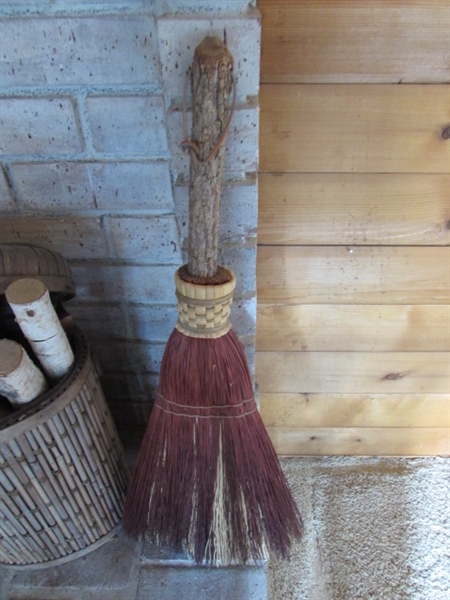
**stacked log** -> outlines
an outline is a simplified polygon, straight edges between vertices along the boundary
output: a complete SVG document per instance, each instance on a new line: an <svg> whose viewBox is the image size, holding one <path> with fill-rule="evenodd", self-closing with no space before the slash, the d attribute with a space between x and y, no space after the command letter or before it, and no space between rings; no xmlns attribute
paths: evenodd
<svg viewBox="0 0 450 600"><path fill-rule="evenodd" d="M17 322L32 350L34 362L22 346L13 340L5 339L0 340L0 392L11 404L14 408L18 408L38 397L67 374L74 361L74 355L69 341L51 301L49 291L41 280L30 278L23 278L12 282L8 287L5 294L7 301L14 313Z"/></svg>

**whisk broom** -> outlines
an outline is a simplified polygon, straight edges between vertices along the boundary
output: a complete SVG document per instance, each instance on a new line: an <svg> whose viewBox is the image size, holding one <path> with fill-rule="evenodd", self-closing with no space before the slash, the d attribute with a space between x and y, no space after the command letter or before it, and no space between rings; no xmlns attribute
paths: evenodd
<svg viewBox="0 0 450 600"><path fill-rule="evenodd" d="M178 300L178 321L167 343L162 361L157 395L140 450L136 467L126 498L123 521L124 529L134 537L144 533L157 542L192 555L197 563L214 565L243 564L264 559L269 555L287 558L293 540L301 535L302 521L256 406L249 370L243 347L230 325L229 316L236 281L233 272L218 265L218 233L221 177L223 162L223 143L230 121L229 98L233 91L233 106L235 99L232 56L222 41L214 37L206 37L196 49L191 72L192 96L192 137L183 144L190 153L189 224L189 262L176 272L175 281Z"/></svg>

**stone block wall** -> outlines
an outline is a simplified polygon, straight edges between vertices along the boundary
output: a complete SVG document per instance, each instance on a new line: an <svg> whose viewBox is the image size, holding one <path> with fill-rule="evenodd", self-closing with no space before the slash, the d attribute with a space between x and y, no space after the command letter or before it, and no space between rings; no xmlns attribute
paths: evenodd
<svg viewBox="0 0 450 600"><path fill-rule="evenodd" d="M208 33L224 37L234 57L237 82L237 108L227 140L221 222L222 262L235 270L238 280L232 316L234 327L245 346L252 367L256 309L255 277L256 249L260 23L254 0L2 0L0 7L0 162L1 242L34 244L56 250L70 262L78 295L66 307L86 333L102 367L104 388L118 426L126 428L145 423L154 395L164 345L177 319L173 279L175 269L186 260L188 159L178 146L183 137L181 106L185 74L196 46Z"/></svg>

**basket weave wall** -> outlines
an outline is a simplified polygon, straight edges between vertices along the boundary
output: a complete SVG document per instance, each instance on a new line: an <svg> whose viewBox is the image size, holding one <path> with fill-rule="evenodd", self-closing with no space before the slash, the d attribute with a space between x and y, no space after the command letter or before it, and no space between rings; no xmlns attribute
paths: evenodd
<svg viewBox="0 0 450 600"><path fill-rule="evenodd" d="M108 409L86 341L78 329L74 336L75 363L70 373L52 390L11 417L0 432L0 490L2 501L0 511L0 563L12 565L33 565L63 562L95 548L115 531L121 519L128 473L120 441Z"/></svg>

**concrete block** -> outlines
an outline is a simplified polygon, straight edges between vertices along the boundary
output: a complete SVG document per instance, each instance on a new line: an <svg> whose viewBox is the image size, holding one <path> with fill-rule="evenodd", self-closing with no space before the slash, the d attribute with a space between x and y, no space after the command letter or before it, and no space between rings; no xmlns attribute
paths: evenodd
<svg viewBox="0 0 450 600"><path fill-rule="evenodd" d="M224 600L228 599L245 600L268 600L265 568L251 567L243 568L235 567L231 568L171 567L162 567L150 566L141 570L140 575L136 600L146 600L150 598L157 600L172 600L176 598L183 598L183 600L209 600L213 598Z"/></svg>
<svg viewBox="0 0 450 600"><path fill-rule="evenodd" d="M63 15L68 14L83 15L92 13L101 14L115 12L123 14L128 14L148 9L148 0L71 0L69 4L63 0L56 2L52 0L19 0L2 0L0 7L0 14L11 15ZM224 0L218 4L216 0L152 0L151 4L153 11L163 15L168 12L201 13L226 14L240 12L245 13L248 8L256 7L256 0Z"/></svg>
<svg viewBox="0 0 450 600"><path fill-rule="evenodd" d="M2 224L2 241L6 243L26 243L45 247L60 253L65 259L92 259L105 258L109 255L102 228L101 218L79 218L71 216L66 217L49 217L45 218L35 217L5 217Z"/></svg>
<svg viewBox="0 0 450 600"><path fill-rule="evenodd" d="M178 232L174 216L170 215L165 217L141 216L137 217L127 217L123 216L111 217L110 224L112 238L117 258L132 259L138 262L162 263L179 265L181 261L181 250Z"/></svg>
<svg viewBox="0 0 450 600"><path fill-rule="evenodd" d="M165 347L165 343L141 343L134 341L127 343L127 359L132 368L141 373L155 373L159 372L162 358Z"/></svg>
<svg viewBox="0 0 450 600"><path fill-rule="evenodd" d="M177 321L177 312L175 306L155 306L150 305L146 306L130 306L129 310L133 331L133 337L140 340L165 343L170 335Z"/></svg>
<svg viewBox="0 0 450 600"><path fill-rule="evenodd" d="M256 0L225 0L219 3L215 0L155 0L155 9L162 14L170 13L185 14L203 16L206 14L211 14L215 16L219 14L228 14L245 13L252 8L256 7Z"/></svg>
<svg viewBox="0 0 450 600"><path fill-rule="evenodd" d="M38 154L42 155L65 154L82 151L83 145L78 133L73 103L69 98L59 97L61 98L0 98L0 124L2 131L0 139L0 153L5 154L15 155Z"/></svg>
<svg viewBox="0 0 450 600"><path fill-rule="evenodd" d="M167 99L182 99L185 75L192 62L196 46L208 35L214 35L222 39L226 31L226 43L233 56L235 65L234 71L237 83L237 95L240 103L248 96L257 96L259 89L260 33L259 13L255 10L244 18L205 18L205 15L198 14L199 6L194 12L187 17L178 15L160 18L157 23L160 45L160 53L164 86L164 92ZM240 7L229 2L223 2L223 8L239 11Z"/></svg>
<svg viewBox="0 0 450 600"><path fill-rule="evenodd" d="M88 165L83 163L69 162L61 163L19 163L11 165L11 173L16 186L21 203L25 208L35 210L68 210L72 211L95 208L95 200L96 192L92 188L92 183L89 177Z"/></svg>
<svg viewBox="0 0 450 600"><path fill-rule="evenodd" d="M72 316L75 324L80 327L87 336L90 341L101 340L124 339L126 336L126 329L121 307L108 305L103 303L101 306L97 305L85 305L75 304L73 301L65 306Z"/></svg>
<svg viewBox="0 0 450 600"><path fill-rule="evenodd" d="M110 265L94 263L86 264L78 263L71 266L72 272L76 286L78 298L96 302L139 302L176 303L175 292L174 274L176 270L174 266L160 266Z"/></svg>
<svg viewBox="0 0 450 600"><path fill-rule="evenodd" d="M12 191L9 185L4 172L2 168L0 168L0 212L7 212L13 210L15 207L15 201L13 196Z"/></svg>
<svg viewBox="0 0 450 600"><path fill-rule="evenodd" d="M0 64L0 77L3 86L64 85L148 84L159 80L158 49L155 21L152 14L135 16L105 15L80 18L11 19L0 22L0 37L2 41L2 60Z"/></svg>
<svg viewBox="0 0 450 600"><path fill-rule="evenodd" d="M127 402L135 401L140 397L141 389L136 373L121 373L117 374L105 373L101 378L102 389L109 404L126 401Z"/></svg>
<svg viewBox="0 0 450 600"><path fill-rule="evenodd" d="M135 600L137 581L140 566L139 559L141 551L141 544L129 538L120 532L105 544L85 556L62 565L38 569L22 570L15 575L10 585L9 598L16 600L79 600L85 599L106 600Z"/></svg>
<svg viewBox="0 0 450 600"><path fill-rule="evenodd" d="M246 240L245 243L238 245L224 245L219 255L219 263L230 268L234 273L236 277L236 285L235 296L254 292L256 288L256 238Z"/></svg>
<svg viewBox="0 0 450 600"><path fill-rule="evenodd" d="M114 339L102 339L96 338L87 330L83 329L89 339L91 351L95 357L96 362L100 367L101 374L106 377L110 374L117 374L123 372L131 372L135 370L128 360L127 351L128 342L122 340L118 341Z"/></svg>
<svg viewBox="0 0 450 600"><path fill-rule="evenodd" d="M131 474L136 463L137 457L140 447L146 424L146 420L141 427L135 425L133 428L121 429L123 428L118 429L119 436L123 446L126 461Z"/></svg>
<svg viewBox="0 0 450 600"><path fill-rule="evenodd" d="M237 173L256 172L259 158L258 149L259 111L257 107L239 107L235 112L228 134L224 143L225 150L224 167L225 172ZM189 176L189 157L180 149L180 143L184 139L182 115L180 111L170 111L168 117L168 128L172 161L172 169L175 175L187 180Z"/></svg>
<svg viewBox="0 0 450 600"><path fill-rule="evenodd" d="M109 404L112 416L117 428L122 431L131 430L144 430L151 412L152 402L135 402L131 401L123 402L110 402Z"/></svg>
<svg viewBox="0 0 450 600"><path fill-rule="evenodd" d="M123 340L117 341L113 338L99 341L95 338L92 338L91 349L95 356L97 361L100 366L101 373L106 377L110 374L133 372L134 370L127 359L127 342Z"/></svg>
<svg viewBox="0 0 450 600"><path fill-rule="evenodd" d="M134 155L154 157L167 156L167 141L163 103L161 97L119 96L107 96L102 97L88 97L85 101L95 149L100 152L117 154L123 156L130 156Z"/></svg>
<svg viewBox="0 0 450 600"><path fill-rule="evenodd" d="M108 14L116 12L123 14L138 12L147 6L147 0L71 0L69 3L64 0L38 0L2 0L0 6L0 14L7 16L45 16L52 15L56 16L63 15L69 15L92 16L92 13L99 14Z"/></svg>
<svg viewBox="0 0 450 600"><path fill-rule="evenodd" d="M143 395L142 399L143 403L152 403L155 399L159 383L159 374L152 374L144 373L141 378L142 382L143 390Z"/></svg>
<svg viewBox="0 0 450 600"><path fill-rule="evenodd" d="M22 205L33 210L68 210L81 209L122 210L137 209L167 211L173 208L172 194L168 162L116 162L112 163L98 162L93 163L65 162L63 163L15 164L11 166L11 171Z"/></svg>
<svg viewBox="0 0 450 600"><path fill-rule="evenodd" d="M253 342L251 345L244 345L244 349L247 361L247 362L251 377L253 386L255 389L255 347ZM256 402L259 410L260 408L259 397L256 394Z"/></svg>
<svg viewBox="0 0 450 600"><path fill-rule="evenodd" d="M120 340L100 338L94 338L90 333L83 329L87 333L91 347L95 353L101 365L104 376L120 372L155 373L159 372L162 356L164 349L164 344L159 344L143 343L133 340Z"/></svg>
<svg viewBox="0 0 450 600"><path fill-rule="evenodd" d="M248 298L241 298L238 296L234 298L231 310L230 319L233 329L238 335L241 338L252 338L256 333L256 297Z"/></svg>
<svg viewBox="0 0 450 600"><path fill-rule="evenodd" d="M228 239L256 236L258 201L258 188L254 178L241 182L223 182L221 203L219 232L222 244ZM188 217L189 201L188 184L174 186L174 192L175 208L181 236L186 239L188 233Z"/></svg>

